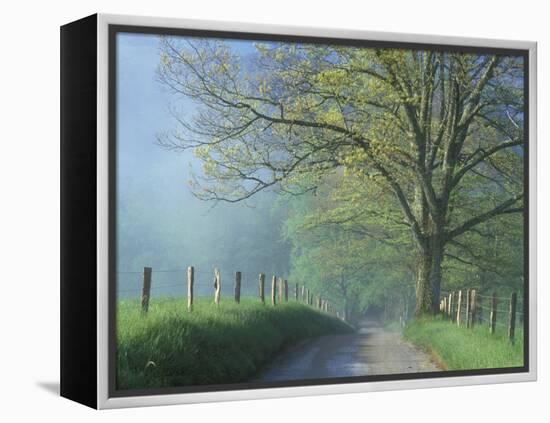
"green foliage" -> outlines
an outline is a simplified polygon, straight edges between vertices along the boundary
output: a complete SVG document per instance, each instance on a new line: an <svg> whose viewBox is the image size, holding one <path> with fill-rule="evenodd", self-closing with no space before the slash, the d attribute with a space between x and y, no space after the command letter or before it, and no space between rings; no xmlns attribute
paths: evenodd
<svg viewBox="0 0 550 423"><path fill-rule="evenodd" d="M508 215L481 225L475 231L471 231L461 237L460 241L450 243L447 248L447 258L443 265L444 279L444 289L448 291L466 288L476 288L481 294L489 294L496 290L500 296L508 296L512 291L523 292L524 278L523 217L522 215Z"/></svg>
<svg viewBox="0 0 550 423"><path fill-rule="evenodd" d="M404 307L414 297L414 282L411 276L414 272L413 262L410 258L410 233L397 215L379 213L381 202L393 200L385 196L375 184L363 184L360 176L335 173L325 178L314 196L304 196L293 198L289 203L290 211L283 228L285 236L293 245L290 278L311 288L329 298L343 310L350 321L354 321L372 304L383 306L390 316L399 306ZM376 203L370 201L375 194L378 199Z"/></svg>
<svg viewBox="0 0 550 423"><path fill-rule="evenodd" d="M117 389L123 389L218 384L243 382L251 378L278 352L285 346L304 339L331 333L344 333L352 331L351 327L340 320L305 305L290 302L273 307L259 303L257 299L242 299L239 305L231 301L222 302L218 308L208 300L197 300L192 313L187 312L185 301L168 298L152 300L147 316L141 316L138 300L119 301L117 308Z"/></svg>
<svg viewBox="0 0 550 423"><path fill-rule="evenodd" d="M523 330L516 330L515 342L512 346L508 340L504 329L498 329L495 335L491 335L486 325L476 325L472 330L457 326L439 317L435 318L424 317L409 322L404 331L405 338L417 346L435 355L448 370L463 370L517 367L523 367Z"/></svg>
<svg viewBox="0 0 550 423"><path fill-rule="evenodd" d="M395 287L400 277L404 287L395 291L397 302L410 303L411 286L411 273L416 280L417 314L435 310L438 292L456 284L521 286L520 273L507 270L522 269L522 248L513 248L524 235L520 217L511 216L523 212L523 58L516 56L284 43L258 44L252 59L245 61L230 45L216 40L187 41L168 37L160 44L164 55L159 68L159 79L175 92L197 103L197 112L193 118L178 119L175 133L160 140L161 145L173 149L192 148L205 165L194 186L197 197L207 200L243 201L265 190L295 194L314 193L313 197L297 204L296 213L286 224L286 235L293 245L292 277L338 296L344 304L351 298L357 309L370 290L371 295L389 290L370 287L369 280L382 276L378 285ZM489 245L496 239L498 254Z"/></svg>

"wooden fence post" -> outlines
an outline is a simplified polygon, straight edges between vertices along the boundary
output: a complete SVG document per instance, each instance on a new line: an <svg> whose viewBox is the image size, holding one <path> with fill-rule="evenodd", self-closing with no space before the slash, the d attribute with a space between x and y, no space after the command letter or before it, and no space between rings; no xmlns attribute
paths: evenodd
<svg viewBox="0 0 550 423"><path fill-rule="evenodd" d="M282 278L278 278L278 301L281 305L283 301L283 293L284 287L283 280Z"/></svg>
<svg viewBox="0 0 550 423"><path fill-rule="evenodd" d="M305 303L306 301L306 293L305 289L306 290L305 286L302 286L301 291L301 301Z"/></svg>
<svg viewBox="0 0 550 423"><path fill-rule="evenodd" d="M453 291L452 299L451 322L454 323L456 322L456 313L455 308L456 310L457 296L457 292L455 291Z"/></svg>
<svg viewBox="0 0 550 423"><path fill-rule="evenodd" d="M493 292L491 305L490 320L490 333L494 335L496 327L497 311L497 301L496 292Z"/></svg>
<svg viewBox="0 0 550 423"><path fill-rule="evenodd" d="M477 316L477 305L476 290L472 288L471 292L470 307L470 314L471 312L470 321L470 328L474 327Z"/></svg>
<svg viewBox="0 0 550 423"><path fill-rule="evenodd" d="M460 326L461 311L462 301L462 290L459 290L458 293L457 307L456 320L457 326Z"/></svg>
<svg viewBox="0 0 550 423"><path fill-rule="evenodd" d="M481 296L477 296L476 299L476 312L477 324L478 322L481 326L483 322L483 299Z"/></svg>
<svg viewBox="0 0 550 423"><path fill-rule="evenodd" d="M448 310L448 316L450 321L452 322L453 310L453 292L451 292L450 294L449 292Z"/></svg>
<svg viewBox="0 0 550 423"><path fill-rule="evenodd" d="M221 293L221 276L218 268L214 268L214 283L215 295L214 299L216 305L219 305L220 301Z"/></svg>
<svg viewBox="0 0 550 423"><path fill-rule="evenodd" d="M276 298L277 294L276 289L277 291L277 279L275 275L274 274L272 278L271 291L271 301L273 306L275 306L277 302Z"/></svg>
<svg viewBox="0 0 550 423"><path fill-rule="evenodd" d="M261 273L259 275L259 291L260 301L263 303L261 304L265 304L265 274Z"/></svg>
<svg viewBox="0 0 550 423"><path fill-rule="evenodd" d="M443 318L446 319L447 315L447 297L446 295L443 299L443 308L442 310L443 314Z"/></svg>
<svg viewBox="0 0 550 423"><path fill-rule="evenodd" d="M187 307L187 308L190 313L193 309L194 281L194 268L193 266L189 266L187 270L187 298L188 296Z"/></svg>
<svg viewBox="0 0 550 423"><path fill-rule="evenodd" d="M465 313L466 327L468 328L470 327L471 305L471 290L469 289L467 290L466 291L466 315Z"/></svg>
<svg viewBox="0 0 550 423"><path fill-rule="evenodd" d="M515 330L516 310L517 300L517 296L516 292L511 293L510 303L508 333L508 337L510 342L512 343L514 342Z"/></svg>
<svg viewBox="0 0 550 423"><path fill-rule="evenodd" d="M242 275L240 271L236 271L235 276L235 281L234 294L235 300L238 304L240 303L241 285L241 281Z"/></svg>
<svg viewBox="0 0 550 423"><path fill-rule="evenodd" d="M143 274L143 282L141 300L141 307L142 313L147 313L148 311L150 295L151 285L152 268L148 267L144 267Z"/></svg>
<svg viewBox="0 0 550 423"><path fill-rule="evenodd" d="M284 285L284 298L285 302L288 302L288 281L286 280L283 281Z"/></svg>
<svg viewBox="0 0 550 423"><path fill-rule="evenodd" d="M299 286L297 282L295 285L295 301L298 302L299 298Z"/></svg>

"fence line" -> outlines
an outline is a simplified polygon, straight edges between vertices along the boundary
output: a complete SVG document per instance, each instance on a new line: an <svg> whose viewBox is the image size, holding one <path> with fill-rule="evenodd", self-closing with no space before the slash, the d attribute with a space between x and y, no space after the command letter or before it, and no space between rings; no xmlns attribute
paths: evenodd
<svg viewBox="0 0 550 423"><path fill-rule="evenodd" d="M195 274L213 275L214 304L220 305L222 283L221 274L218 268L214 268L213 274L205 271L197 271L192 265L185 270L154 270L150 267L144 267L143 272L129 271L121 271L116 274L142 274L142 286L134 288L117 290L117 293L141 291L141 312L147 315L152 291L163 288L180 287L186 290L187 302L187 311L192 312L196 286L213 286L204 282L198 283L195 279ZM296 302L300 302L341 319L345 321L345 314L337 309L331 302L312 292L307 287L294 283L294 292L290 297ZM271 282L271 306L289 302L289 283L287 279L273 275ZM186 273L186 284L183 276L181 283L154 285L153 273ZM241 271L236 271L233 285L234 291L233 295L235 303L240 304L241 295L242 275ZM259 301L265 305L265 274L259 273L258 286Z"/></svg>
<svg viewBox="0 0 550 423"><path fill-rule="evenodd" d="M464 289L441 294L440 303L440 311L445 318L458 326L466 326L466 328L473 328L476 323L485 323L488 325L490 334L495 334L497 326L507 328L507 336L510 342L514 342L516 322L517 315L523 322L524 312L517 309L517 292L511 293L510 297L501 297L497 296L496 292L490 296L478 294L476 289L471 289ZM506 309L498 308L499 302L503 302L509 306ZM489 306L482 304L483 299L489 300ZM500 316L504 317L507 323L497 320ZM482 315L484 309L488 314L488 319Z"/></svg>

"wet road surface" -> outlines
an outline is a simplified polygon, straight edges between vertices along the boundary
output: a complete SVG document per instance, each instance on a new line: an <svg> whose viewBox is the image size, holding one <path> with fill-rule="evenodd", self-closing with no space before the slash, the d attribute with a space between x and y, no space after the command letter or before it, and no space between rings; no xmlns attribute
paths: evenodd
<svg viewBox="0 0 550 423"><path fill-rule="evenodd" d="M278 356L255 380L260 381L281 381L301 379L309 379L356 376L437 371L442 370L431 360L428 355L418 350L402 338L400 333L384 330L378 322L364 320L359 325L358 332L351 334L323 336L303 343L288 349Z"/></svg>

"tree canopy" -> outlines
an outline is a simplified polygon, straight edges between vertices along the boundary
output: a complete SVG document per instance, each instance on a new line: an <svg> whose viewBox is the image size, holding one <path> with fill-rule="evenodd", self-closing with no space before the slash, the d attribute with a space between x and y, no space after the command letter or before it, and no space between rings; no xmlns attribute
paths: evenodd
<svg viewBox="0 0 550 423"><path fill-rule="evenodd" d="M307 267L309 262L321 263L318 276L336 283L338 270L344 268L349 285L365 283L370 251L397 252L409 266L414 281L417 314L437 311L443 274L454 268L465 277L470 272L499 272L508 266L517 269L522 260L522 233L524 136L523 57L511 55L296 43L256 43L254 54L245 57L232 43L211 39L164 37L161 42L161 57L157 78L174 93L196 103L194 116L184 115L175 104L171 109L176 128L159 136L159 144L172 150L193 149L204 165L192 183L195 195L203 200L241 202L264 190L272 190L288 197L302 211L294 230L286 233L300 249L295 258ZM308 236L300 237L299 226L309 228ZM299 195L307 194L309 200L300 204ZM310 199L323 192L321 200Z"/></svg>

